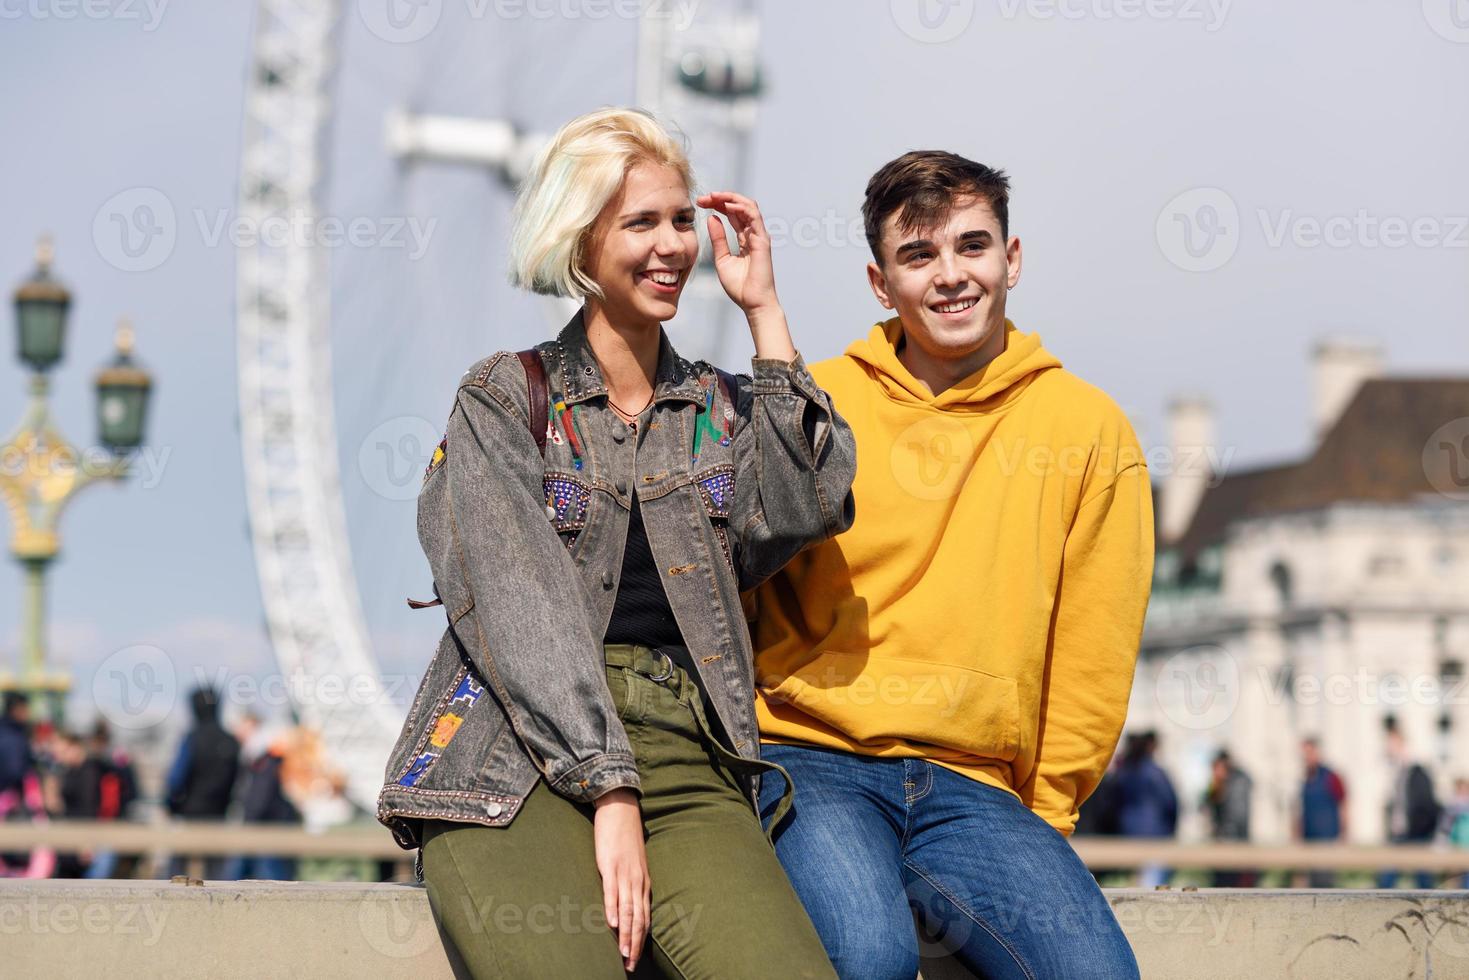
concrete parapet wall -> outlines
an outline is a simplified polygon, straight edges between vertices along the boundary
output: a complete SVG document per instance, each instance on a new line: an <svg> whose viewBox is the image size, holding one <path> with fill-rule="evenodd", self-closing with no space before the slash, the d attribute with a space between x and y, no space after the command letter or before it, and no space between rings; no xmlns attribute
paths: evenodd
<svg viewBox="0 0 1469 980"><path fill-rule="evenodd" d="M196 885L158 881L32 881L0 879L0 940L6 977L251 978L452 978L455 971L431 916L424 888L416 885L290 882L208 882ZM1107 888L1106 894L1133 947L1146 980L1224 980L1282 978L1388 980L1469 978L1469 891L1245 890L1150 891ZM487 915L487 928L546 928L507 905ZM958 980L969 975L943 960L924 960L927 980Z"/></svg>

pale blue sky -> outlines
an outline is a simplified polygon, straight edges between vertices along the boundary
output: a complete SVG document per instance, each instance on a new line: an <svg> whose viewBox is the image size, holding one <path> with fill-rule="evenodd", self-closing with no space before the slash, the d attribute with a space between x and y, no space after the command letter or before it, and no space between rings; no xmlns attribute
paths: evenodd
<svg viewBox="0 0 1469 980"><path fill-rule="evenodd" d="M899 1L847 3L765 3L761 43L769 90L760 110L747 187L771 218L813 233L778 249L778 280L799 345L809 360L834 355L883 314L864 285L865 245L848 234L868 175L886 160L912 147L943 147L1008 169L1014 181L1011 226L1025 244L1026 270L1009 308L1020 329L1037 331L1067 366L1114 394L1148 442L1166 439L1164 405L1176 391L1203 391L1219 406L1219 438L1241 464L1302 452L1308 445L1307 351L1317 335L1341 331L1382 340L1394 370L1469 374L1469 196L1463 176L1469 159L1469 30L1458 29L1449 1L1154 2L1156 16L1120 17L1118 0L928 0L927 22ZM117 314L136 318L139 355L158 378L148 439L164 465L156 484L95 488L75 502L64 523L65 556L51 577L54 656L73 662L84 691L95 663L115 650L142 642L164 647L182 672L213 663L252 673L268 669L261 608L248 541L236 423L232 247L210 243L207 229L234 209L251 5L179 3L96 19L5 15L0 22L0 62L10 96L0 109L7 144L0 274L11 286L28 273L36 234L56 235L59 272L76 293L67 361L54 375L61 425L77 442L92 438L91 375L106 355ZM506 115L549 129L576 112L633 97L630 22L474 16L472 0L442 0L442 23L419 42L390 44L367 28L365 0L345 3L342 79L331 156L333 214L414 220L431 231L422 256L384 246L332 251L340 461L363 600L387 664L412 673L427 657L441 620L404 609L402 595L424 593L429 576L413 541L413 501L385 496L359 464L359 448L383 427L441 424L457 374L474 358L544 332L538 306L501 288L507 194L489 177L448 167L404 175L382 151L382 114L396 104L431 112ZM163 194L177 215L177 240L165 261L147 272L125 272L92 233L99 210L143 188ZM1182 254L1169 202L1195 188L1214 188L1185 202L1226 205L1223 242L1200 260ZM20 576L12 562L0 566L0 660L15 662ZM0 428L21 412L23 375L11 359L14 321L7 308L0 379ZM1418 221L1419 241L1386 248L1371 227ZM1311 225L1345 217L1345 244L1311 244Z"/></svg>

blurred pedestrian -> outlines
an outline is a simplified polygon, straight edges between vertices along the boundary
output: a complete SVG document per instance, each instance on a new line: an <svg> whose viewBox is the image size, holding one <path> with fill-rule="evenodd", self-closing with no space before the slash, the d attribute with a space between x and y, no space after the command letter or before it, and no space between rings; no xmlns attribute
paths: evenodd
<svg viewBox="0 0 1469 980"><path fill-rule="evenodd" d="M87 751L97 770L97 800L94 818L103 822L127 819L129 809L138 796L136 774L129 753L112 745L109 727L104 719L98 718L86 742ZM130 878L137 859L135 855L122 856L110 849L104 848L95 851L84 875L88 878Z"/></svg>
<svg viewBox="0 0 1469 980"><path fill-rule="evenodd" d="M1461 776L1454 780L1454 795L1444 809L1443 815L1440 821L1437 839L1438 843L1460 849L1469 849L1469 778ZM1469 874L1459 875L1459 888L1469 888Z"/></svg>
<svg viewBox="0 0 1469 980"><path fill-rule="evenodd" d="M1177 825L1177 798L1171 779L1154 758L1158 744L1157 733L1151 730L1128 736L1122 762L1117 773L1118 795L1118 829L1121 836L1141 839L1174 837ZM1139 886L1147 888L1166 883L1171 874L1171 870L1159 863L1147 863L1140 870Z"/></svg>
<svg viewBox="0 0 1469 980"><path fill-rule="evenodd" d="M1308 843L1337 842L1345 840L1347 832L1346 787L1338 773L1322 762L1319 741L1313 737L1302 740L1301 749L1304 772L1301 788L1296 826L1296 838ZM1308 886L1314 888L1335 888L1337 883L1336 872L1326 869L1311 869L1307 875Z"/></svg>
<svg viewBox="0 0 1469 980"><path fill-rule="evenodd" d="M230 805L239 768L240 745L237 739L223 728L218 718L218 692L206 686L200 686L191 693L191 706L195 724L182 740L167 780L166 805L174 816L188 820L223 820ZM205 866L206 878L220 880L228 858L211 855ZM170 875L187 873L187 856L175 855L170 867Z"/></svg>
<svg viewBox="0 0 1469 980"><path fill-rule="evenodd" d="M285 735L265 726L256 714L246 711L236 729L236 735L242 747L240 781L237 792L243 824L301 824L301 814L284 792L281 774L288 745ZM293 857L268 854L246 854L232 857L222 875L224 879L295 880L296 862Z"/></svg>
<svg viewBox="0 0 1469 980"><path fill-rule="evenodd" d="M1203 806L1209 816L1213 840L1246 843L1250 840L1250 818L1252 781L1248 774L1233 761L1227 750L1220 750L1213 760L1210 783L1204 795ZM1253 887L1258 874L1252 870L1229 870L1217 869L1212 874L1214 887Z"/></svg>
<svg viewBox="0 0 1469 980"><path fill-rule="evenodd" d="M59 731L52 743L52 753L56 766L56 775L60 806L57 816L69 820L92 820L96 818L100 793L101 772L96 760L90 757L81 738L71 731ZM67 851L59 852L55 876L59 878L79 878L84 876L93 857L90 849L77 852Z"/></svg>
<svg viewBox="0 0 1469 980"><path fill-rule="evenodd" d="M0 793L19 788L25 773L36 768L30 744L29 705L27 698L20 692L11 691L5 693L3 701L3 715L0 719Z"/></svg>
<svg viewBox="0 0 1469 980"><path fill-rule="evenodd" d="M29 713L29 703L23 692L5 692L0 720L0 822L45 822L48 817ZM0 877L49 877L54 870L55 854L49 847L36 847L28 851L0 853Z"/></svg>
<svg viewBox="0 0 1469 980"><path fill-rule="evenodd" d="M1403 735L1395 724L1389 723L1387 730L1387 744L1391 771L1390 794L1387 803L1388 841L1393 844L1426 845L1432 841L1443 810L1436 798L1431 777L1426 768L1412 759ZM1395 887L1399 874L1398 870L1386 869L1379 873L1378 887L1384 889ZM1435 887L1433 875L1427 871L1420 870L1415 873L1415 885L1422 890Z"/></svg>

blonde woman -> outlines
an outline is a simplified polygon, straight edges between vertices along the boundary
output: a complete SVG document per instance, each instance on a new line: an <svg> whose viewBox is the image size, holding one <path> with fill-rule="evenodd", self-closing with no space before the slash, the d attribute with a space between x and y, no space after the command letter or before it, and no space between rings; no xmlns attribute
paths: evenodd
<svg viewBox="0 0 1469 980"><path fill-rule="evenodd" d="M608 108L570 121L540 153L516 203L511 280L533 291L577 298L583 305L557 337L521 354L502 352L478 362L465 375L419 497L419 532L449 624L389 761L378 815L404 847L420 847L421 872L438 921L476 977L620 977L646 960L672 977L835 977L809 919L783 873L756 813L760 777L782 780L784 810L793 788L784 769L758 760L750 647L739 594L768 578L801 549L849 527L855 452L849 429L814 382L794 346L774 285L770 241L755 201L734 192L704 193L696 203L727 218L739 241L736 255L716 214L707 217L718 277L747 319L756 351L750 374L734 376L678 356L661 325L673 316L698 254L693 174L683 149L649 114Z"/></svg>

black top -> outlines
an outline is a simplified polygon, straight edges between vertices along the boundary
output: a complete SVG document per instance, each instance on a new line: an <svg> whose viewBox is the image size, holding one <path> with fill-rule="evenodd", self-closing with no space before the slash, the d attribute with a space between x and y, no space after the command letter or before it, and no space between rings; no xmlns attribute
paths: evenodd
<svg viewBox="0 0 1469 980"><path fill-rule="evenodd" d="M635 644L651 648L666 654L694 680L699 689L705 713L715 737L727 745L728 739L705 692L702 679L685 644L662 583L646 533L638 499L634 493L619 585L611 618L604 639L605 644Z"/></svg>

